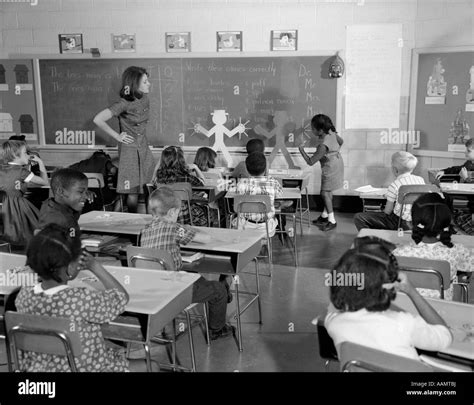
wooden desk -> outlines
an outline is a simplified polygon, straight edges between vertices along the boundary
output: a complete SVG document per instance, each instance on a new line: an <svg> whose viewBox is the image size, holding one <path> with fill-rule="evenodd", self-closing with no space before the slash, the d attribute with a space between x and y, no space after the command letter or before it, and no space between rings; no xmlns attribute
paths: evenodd
<svg viewBox="0 0 474 405"><path fill-rule="evenodd" d="M381 212L384 205L385 205L387 188L381 188L375 192L360 192L358 196L362 199L363 207L363 212Z"/></svg>
<svg viewBox="0 0 474 405"><path fill-rule="evenodd" d="M301 200L301 191L297 188L284 188L281 196L275 198L275 200ZM232 191L229 191L225 196L226 199L232 199L236 197L234 196L243 195Z"/></svg>
<svg viewBox="0 0 474 405"><path fill-rule="evenodd" d="M88 213L81 215L78 222L82 232L88 232L106 234L111 234L130 235L138 238L142 229L152 221L152 215L148 214L125 213L119 212L89 211Z"/></svg>
<svg viewBox="0 0 474 405"><path fill-rule="evenodd" d="M261 324L261 309L259 285L259 277L258 260L255 260L256 270L256 293L243 291L239 291L239 277L235 275L247 266L250 262L256 258L260 251L261 245L262 233L254 230L242 230L200 227L199 230L210 234L214 240L207 244L190 243L180 248L185 251L203 252L205 256L193 263L183 263L183 270L202 273L232 274L234 277L236 309L236 313L235 317L237 322L238 342L239 351L243 351L241 324L241 316L254 301L258 302L259 315ZM239 294L245 294L252 295L252 299L241 310Z"/></svg>
<svg viewBox="0 0 474 405"><path fill-rule="evenodd" d="M424 298L439 314L445 321L449 327L453 335L453 342L449 347L439 352L440 354L448 355L450 359L456 361L456 359L467 359L472 368L474 365L474 307L473 305L443 300L428 298ZM400 309L414 314L419 314L409 297L406 294L398 292L395 301L391 304Z"/></svg>
<svg viewBox="0 0 474 405"><path fill-rule="evenodd" d="M206 184L202 186L193 186L192 188L193 192L205 192L208 197L206 198L194 198L193 196L192 202L204 202L211 203L223 197L226 193L225 180L220 179L214 181L214 179L211 181L206 181ZM219 180L223 183L218 183Z"/></svg>
<svg viewBox="0 0 474 405"><path fill-rule="evenodd" d="M469 196L474 195L474 183L440 183L440 185L439 186L442 192L447 194L454 195Z"/></svg>
<svg viewBox="0 0 474 405"><path fill-rule="evenodd" d="M308 172L305 173L303 170L295 169L270 169L268 175L279 180L283 188L295 188L302 189L303 183L306 179L309 179L310 173Z"/></svg>
<svg viewBox="0 0 474 405"><path fill-rule="evenodd" d="M385 230L375 229L367 229L365 228L360 230L357 236L359 237L368 236L375 236L389 241L398 246L405 245L413 242L411 236L411 232L404 232L402 236L399 235L398 231ZM464 245L466 248L474 249L474 236L462 235L452 235L451 239L453 243Z"/></svg>

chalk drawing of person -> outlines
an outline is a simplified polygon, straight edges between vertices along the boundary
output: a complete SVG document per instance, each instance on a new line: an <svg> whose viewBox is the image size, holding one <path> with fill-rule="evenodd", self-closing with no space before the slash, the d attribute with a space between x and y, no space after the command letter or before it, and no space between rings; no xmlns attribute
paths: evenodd
<svg viewBox="0 0 474 405"><path fill-rule="evenodd" d="M228 113L225 112L225 110L215 110L211 113L212 117L212 121L215 125L209 130L205 129L200 123L194 125L194 131L201 133L209 137L215 134L215 140L214 144L212 148L215 152L221 151L229 167L232 167L233 163L233 160L224 142L224 134L228 136L229 138L233 136L238 133L245 133L245 125L241 124L237 125L234 129L230 130L224 126L227 120Z"/></svg>
<svg viewBox="0 0 474 405"><path fill-rule="evenodd" d="M288 115L286 111L275 111L274 117L273 119L275 126L271 131L266 130L266 129L259 125L254 127L254 132L260 135L264 136L268 138L275 136L275 145L272 151L268 161L268 166L270 167L274 159L279 151L281 150L287 162L290 169L301 169L297 166L295 166L290 154L287 149L285 143L285 138L287 134L286 126L290 121Z"/></svg>

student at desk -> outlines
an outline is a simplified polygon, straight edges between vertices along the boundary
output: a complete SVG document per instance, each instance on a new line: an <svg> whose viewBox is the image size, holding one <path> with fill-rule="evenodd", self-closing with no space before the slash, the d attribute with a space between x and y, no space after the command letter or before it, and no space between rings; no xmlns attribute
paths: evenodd
<svg viewBox="0 0 474 405"><path fill-rule="evenodd" d="M331 301L325 321L325 325L338 350L341 343L347 341L401 356L418 359L416 348L433 351L442 350L450 345L453 338L447 324L410 283L405 273L398 271L397 261L386 244L368 237L354 239L354 248L347 251L338 262L333 273L333 282L330 286L330 297ZM397 290L406 293L410 298L420 314L414 315L407 312L398 312L390 309L391 302L395 299ZM339 283L339 280L347 280L346 275L352 280L359 280L359 284L351 283Z"/></svg>
<svg viewBox="0 0 474 405"><path fill-rule="evenodd" d="M210 241L210 237L196 229L181 225L176 222L180 211L181 202L171 188L161 187L152 193L149 200L149 209L153 216L153 221L141 231L140 243L142 247L165 250L170 252L177 270L182 270L182 261L180 251L180 245L185 245L192 241L204 243ZM211 340L230 336L235 333L235 328L226 322L227 303L232 302L232 295L225 277L221 277L221 281L209 281L201 277L193 284L192 301L202 303L208 302L209 308L209 327Z"/></svg>
<svg viewBox="0 0 474 405"><path fill-rule="evenodd" d="M9 140L3 143L3 156L7 164L0 168L0 190L6 194L3 198L2 211L3 233L2 238L13 245L23 247L27 245L38 225L38 218L39 214L37 208L29 201L24 196L28 182L40 186L49 184L45 167L41 159L35 156L33 158L38 164L40 172L40 176L35 175L27 168L30 158L27 153L26 144L22 141Z"/></svg>
<svg viewBox="0 0 474 405"><path fill-rule="evenodd" d="M264 153L265 149L265 145L263 141L257 138L253 138L248 141L246 145L247 155L249 156L255 152ZM246 178L251 177L247 170L245 161L242 161L237 165L231 173L230 177L238 179L241 178Z"/></svg>

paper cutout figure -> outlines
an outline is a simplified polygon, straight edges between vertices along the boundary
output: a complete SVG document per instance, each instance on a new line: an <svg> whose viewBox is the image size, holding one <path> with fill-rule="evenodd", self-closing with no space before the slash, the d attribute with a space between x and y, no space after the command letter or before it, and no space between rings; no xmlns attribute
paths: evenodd
<svg viewBox="0 0 474 405"><path fill-rule="evenodd" d="M457 112L455 120L452 122L451 127L449 133L449 144L454 145L458 144L463 145L470 137L469 133L470 129L468 124L466 120L464 119L463 114L461 108Z"/></svg>
<svg viewBox="0 0 474 405"><path fill-rule="evenodd" d="M19 119L20 125L20 131L21 133L30 134L34 133L33 127L33 123L34 121L30 114L22 114Z"/></svg>
<svg viewBox="0 0 474 405"><path fill-rule="evenodd" d="M466 95L466 102L470 104L474 104L474 65L470 67L469 73L470 71L470 88L467 90Z"/></svg>
<svg viewBox="0 0 474 405"><path fill-rule="evenodd" d="M16 83L19 84L25 84L29 83L28 76L29 69L28 69L26 65L20 64L22 65L16 65L14 69L16 76Z"/></svg>
<svg viewBox="0 0 474 405"><path fill-rule="evenodd" d="M0 65L0 84L6 84L5 69L3 65L1 63Z"/></svg>
<svg viewBox="0 0 474 405"><path fill-rule="evenodd" d="M228 136L229 138L233 136L238 133L243 133L246 129L244 124L238 124L234 129L230 130L224 126L227 120L228 113L225 112L225 110L215 110L212 114L212 121L215 125L209 130L205 129L200 123L194 125L194 131L201 133L209 137L215 134L215 140L214 144L212 148L215 152L221 151L230 168L233 164L233 160L224 142L224 134Z"/></svg>
<svg viewBox="0 0 474 405"><path fill-rule="evenodd" d="M12 132L13 130L13 120L11 114L2 112L0 112L0 132Z"/></svg>
<svg viewBox="0 0 474 405"><path fill-rule="evenodd" d="M429 78L427 85L427 92L428 96L436 96L434 97L442 96L446 96L447 83L444 80L443 74L445 70L442 65L441 59L437 59L436 63L433 67L432 75Z"/></svg>
<svg viewBox="0 0 474 405"><path fill-rule="evenodd" d="M258 134L264 136L268 138L275 136L275 145L268 160L268 166L271 167L271 165L278 152L281 150L287 162L290 169L301 169L297 166L295 166L293 161L286 147L285 140L286 134L287 136L286 126L290 121L288 115L286 111L275 111L274 117L273 119L275 126L270 132L258 124L253 130Z"/></svg>

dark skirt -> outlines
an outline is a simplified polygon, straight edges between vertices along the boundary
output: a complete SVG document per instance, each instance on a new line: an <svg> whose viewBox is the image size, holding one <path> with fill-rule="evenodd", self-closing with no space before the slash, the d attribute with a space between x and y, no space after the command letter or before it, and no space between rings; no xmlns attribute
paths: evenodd
<svg viewBox="0 0 474 405"><path fill-rule="evenodd" d="M321 185L321 191L334 191L343 187L344 175L344 165L342 157L339 152L338 153L329 155L331 156L326 156L321 159L321 168L322 172Z"/></svg>
<svg viewBox="0 0 474 405"><path fill-rule="evenodd" d="M33 236L34 230L38 228L39 211L33 204L23 197L18 197L6 196L3 201L2 213L3 229L3 234L0 238L14 245L26 246Z"/></svg>

